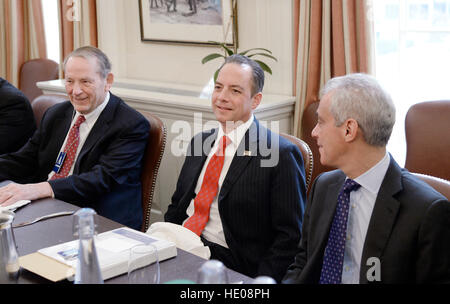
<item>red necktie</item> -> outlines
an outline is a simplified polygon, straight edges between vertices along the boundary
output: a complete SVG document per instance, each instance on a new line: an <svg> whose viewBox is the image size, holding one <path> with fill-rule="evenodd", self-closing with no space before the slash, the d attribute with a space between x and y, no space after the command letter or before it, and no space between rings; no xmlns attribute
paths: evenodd
<svg viewBox="0 0 450 304"><path fill-rule="evenodd" d="M203 181L201 188L194 201L194 214L185 222L184 226L198 235L200 235L205 227L209 219L210 207L212 202L218 191L218 185L219 179L224 162L224 158L226 146L230 143L229 137L223 136L220 141L218 150L211 158L207 166Z"/></svg>
<svg viewBox="0 0 450 304"><path fill-rule="evenodd" d="M51 180L53 180L66 177L69 173L75 158L79 143L79 128L82 123L86 120L84 116L80 115L75 123L70 130L68 138L65 146L63 150L66 154L63 164L60 171L52 176Z"/></svg>

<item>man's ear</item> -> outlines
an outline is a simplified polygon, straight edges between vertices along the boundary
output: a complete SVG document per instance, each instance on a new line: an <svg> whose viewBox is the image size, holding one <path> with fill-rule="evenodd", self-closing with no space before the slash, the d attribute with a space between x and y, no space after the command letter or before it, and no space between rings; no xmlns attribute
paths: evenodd
<svg viewBox="0 0 450 304"><path fill-rule="evenodd" d="M252 110L254 110L258 107L261 102L262 98L262 93L260 92L256 94L252 97Z"/></svg>
<svg viewBox="0 0 450 304"><path fill-rule="evenodd" d="M350 119L352 118L345 120L345 140L348 142L354 141L356 137L358 132L359 127L358 122L354 119Z"/></svg>
<svg viewBox="0 0 450 304"><path fill-rule="evenodd" d="M106 82L105 91L109 91L114 81L114 75L111 73L109 73L106 78Z"/></svg>

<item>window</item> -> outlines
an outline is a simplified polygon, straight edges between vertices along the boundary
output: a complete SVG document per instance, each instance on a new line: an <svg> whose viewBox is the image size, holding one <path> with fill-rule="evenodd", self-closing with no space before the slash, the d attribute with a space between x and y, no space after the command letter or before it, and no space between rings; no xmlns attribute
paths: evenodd
<svg viewBox="0 0 450 304"><path fill-rule="evenodd" d="M406 144L404 130L405 117L409 107L418 102L443 99L450 99L448 71L450 71L450 0L373 0L376 49L376 77L392 96L397 110L396 122L393 133L388 145L388 149L400 165L404 166L406 154Z"/></svg>
<svg viewBox="0 0 450 304"><path fill-rule="evenodd" d="M41 0L43 9L45 35L46 39L47 57L52 60L58 63L60 62L59 23L58 16L58 5L57 0Z"/></svg>

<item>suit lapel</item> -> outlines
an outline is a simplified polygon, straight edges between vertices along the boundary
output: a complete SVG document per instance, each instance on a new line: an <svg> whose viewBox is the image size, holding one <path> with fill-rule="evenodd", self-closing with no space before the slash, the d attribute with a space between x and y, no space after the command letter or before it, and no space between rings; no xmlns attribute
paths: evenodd
<svg viewBox="0 0 450 304"><path fill-rule="evenodd" d="M185 210L187 209L192 199L196 196L195 189L201 172L213 145L217 137L218 129L214 129L209 132L205 132L200 135L202 136L195 136L193 142L192 140L189 152L190 154L186 156L189 157L189 165L187 169L183 173L180 177L183 176L183 179L188 186L188 190L183 197L182 204L182 209ZM201 153L199 156L199 151Z"/></svg>
<svg viewBox="0 0 450 304"><path fill-rule="evenodd" d="M191 148L194 154L191 161L190 166L191 170L188 170L188 175L185 177L192 182L191 188L194 192L199 177L205 163L215 141L217 139L218 129L214 129L210 132L206 132L202 134L201 143L201 156L199 157L195 154L199 150L191 146ZM194 139L193 145L196 146L195 139Z"/></svg>
<svg viewBox="0 0 450 304"><path fill-rule="evenodd" d="M343 184L345 179L345 174L341 173L335 183L330 184L327 188L324 200L325 203L322 208L320 216L320 223L326 223L326 225L318 225L315 227L317 230L317 239L319 243L318 246L313 246L323 253L327 244L329 233L337 205L337 201L339 192Z"/></svg>
<svg viewBox="0 0 450 304"><path fill-rule="evenodd" d="M119 99L111 93L110 98L107 105L98 118L96 122L92 128L82 148L75 164L74 171L75 174L79 172L81 162L83 158L92 148L107 132L109 128L110 123L114 118L114 114L119 103Z"/></svg>
<svg viewBox="0 0 450 304"><path fill-rule="evenodd" d="M368 259L372 257L381 258L394 225L400 205L399 201L394 198L395 194L402 190L401 174L401 169L391 156L390 164L383 181L377 196L371 218L369 224L362 253L360 273L360 283L367 283L367 272L372 265L366 265Z"/></svg>
<svg viewBox="0 0 450 304"><path fill-rule="evenodd" d="M55 138L55 146L61 149L65 139L69 131L69 130L73 116L74 110L72 106L70 105L65 112L64 116L59 118L55 119L55 124L53 125L57 126L54 131L53 138Z"/></svg>
<svg viewBox="0 0 450 304"><path fill-rule="evenodd" d="M232 187L235 182L240 176L246 167L250 160L256 157L258 152L257 145L258 147L258 139L260 135L258 131L259 127L259 122L255 119L250 127L245 134L239 145L222 185L219 195L218 202L224 199Z"/></svg>

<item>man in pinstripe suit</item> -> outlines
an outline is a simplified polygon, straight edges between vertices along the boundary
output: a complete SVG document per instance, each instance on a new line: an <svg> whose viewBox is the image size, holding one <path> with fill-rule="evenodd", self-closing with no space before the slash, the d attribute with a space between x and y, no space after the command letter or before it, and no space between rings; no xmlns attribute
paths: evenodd
<svg viewBox="0 0 450 304"><path fill-rule="evenodd" d="M212 109L219 123L219 128L198 134L192 139L178 180L177 187L165 216L166 221L182 225L199 211L194 201L201 188L208 163L218 149L219 139L226 135L230 141L225 150L223 166L218 181L217 195L212 199L205 227L199 232L202 240L211 252L211 259L221 260L227 267L252 277L266 275L280 281L296 253L301 234L301 227L305 201L305 175L302 157L298 147L262 126L253 116L253 111L261 102L264 73L257 63L241 54L228 57L219 72L212 97Z"/></svg>

